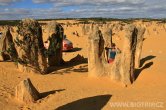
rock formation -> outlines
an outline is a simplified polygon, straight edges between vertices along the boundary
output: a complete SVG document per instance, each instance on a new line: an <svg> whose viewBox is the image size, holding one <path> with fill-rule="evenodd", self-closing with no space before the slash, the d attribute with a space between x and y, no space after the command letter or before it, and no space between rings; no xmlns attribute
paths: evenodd
<svg viewBox="0 0 166 110"><path fill-rule="evenodd" d="M143 43L144 39L145 28L139 27L137 27L138 32L137 37L137 42L135 56L135 67L138 68L140 67L140 61L142 50Z"/></svg>
<svg viewBox="0 0 166 110"><path fill-rule="evenodd" d="M2 35L0 39L0 53L1 59L0 60L4 61L7 60L15 60L17 58L17 54L13 41L12 35L11 35L9 27L5 27L3 30Z"/></svg>
<svg viewBox="0 0 166 110"><path fill-rule="evenodd" d="M102 64L102 59L101 59L103 54L104 44L104 42L102 41L104 41L100 30L96 27L94 27L93 29L92 27L91 33L88 35L90 35L88 39L89 39L89 43L87 44L89 44L88 51L89 51L88 56L88 64L89 76L95 76L93 77L103 76L104 74L104 68Z"/></svg>
<svg viewBox="0 0 166 110"><path fill-rule="evenodd" d="M120 69L121 81L126 85L131 84L135 79L134 73L135 67L135 54L137 42L137 36L138 32L137 28L134 27L136 26L130 25L126 27L126 34L124 38L123 50L122 51L121 56Z"/></svg>
<svg viewBox="0 0 166 110"><path fill-rule="evenodd" d="M93 28L94 24L83 24L82 31L83 35L88 35L91 29Z"/></svg>
<svg viewBox="0 0 166 110"><path fill-rule="evenodd" d="M48 62L49 66L57 66L61 65L62 61L63 63L62 54L62 44L64 35L64 31L62 26L59 24L53 21L52 20L49 24L48 22L47 29L48 34L47 34L49 38L48 39L50 43L48 50Z"/></svg>
<svg viewBox="0 0 166 110"><path fill-rule="evenodd" d="M46 73L47 69L47 65L46 60L44 53L44 47L42 37L42 31L41 27L38 22L32 19L25 19L21 21L17 27L18 27L17 34L18 32L18 35L15 40L16 47L18 54L18 66L23 72L24 70L28 72L29 68L31 70L29 71L34 70L35 72Z"/></svg>
<svg viewBox="0 0 166 110"><path fill-rule="evenodd" d="M36 101L40 98L39 94L40 95L36 88L34 87L29 78L27 79L26 79L20 82L15 88L15 98L20 101L27 103L31 103Z"/></svg>
<svg viewBox="0 0 166 110"><path fill-rule="evenodd" d="M138 65L139 65L141 52L142 48L143 40L143 35L145 31L145 29L140 27L137 27L133 25L128 25L124 27L126 34L124 37L124 41L123 48L121 52L122 53L117 53L114 61L112 64L108 64L106 58L107 60L105 52L106 53L107 52L105 49L107 46L108 45L112 44L112 29L108 29L103 32L105 34L102 34L100 30L96 27L92 29L90 35L89 33L89 38L88 57L88 62L89 76L93 76L97 77L102 76L109 76L114 80L121 81L123 84L128 85L132 83L135 79L134 70L135 72L135 61L136 59Z"/></svg>
<svg viewBox="0 0 166 110"><path fill-rule="evenodd" d="M103 37L105 42L105 46L111 46L112 42L112 29L108 27L109 28L104 28L103 31Z"/></svg>

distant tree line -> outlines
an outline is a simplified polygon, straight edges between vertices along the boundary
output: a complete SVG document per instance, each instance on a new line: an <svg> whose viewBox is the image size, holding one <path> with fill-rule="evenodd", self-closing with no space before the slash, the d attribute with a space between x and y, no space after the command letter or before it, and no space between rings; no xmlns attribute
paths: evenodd
<svg viewBox="0 0 166 110"><path fill-rule="evenodd" d="M43 21L58 20L75 20L79 21L79 23L85 24L89 24L91 21L96 22L104 23L112 21L121 21L126 23L130 23L136 20L142 20L144 22L154 21L158 21L160 23L166 23L166 18L159 19L145 18L130 18L126 19L112 18L105 18L99 17L96 17L92 18L66 18L50 19L35 19L39 21ZM19 25L17 24L21 21L19 20L0 20L0 26L7 25L14 26ZM42 24L41 22L41 25L44 25L44 23Z"/></svg>
<svg viewBox="0 0 166 110"><path fill-rule="evenodd" d="M0 20L0 26L8 25L13 26L19 25L17 24L21 21L19 20Z"/></svg>

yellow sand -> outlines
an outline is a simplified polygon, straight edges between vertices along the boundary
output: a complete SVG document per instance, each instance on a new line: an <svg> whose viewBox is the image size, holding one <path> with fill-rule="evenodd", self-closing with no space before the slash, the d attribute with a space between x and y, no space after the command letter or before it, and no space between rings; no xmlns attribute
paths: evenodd
<svg viewBox="0 0 166 110"><path fill-rule="evenodd" d="M166 109L166 73L166 48L165 44L166 40L166 31L163 27L164 24L160 25L156 24L156 22L150 22L145 35L145 40L143 45L143 49L142 58L146 58L143 66L147 67L140 71L140 73L134 84L125 88L121 84L113 82L108 78L89 78L87 70L88 63L76 65L72 64L65 68L51 73L47 75L34 74L30 73L23 73L16 69L15 65L11 62L0 62L0 109L3 110L54 110L54 109L61 110L118 110L139 110L137 109L146 110L153 110ZM35 103L29 104L24 104L14 99L14 87L21 81L26 78L30 78L35 87L37 88L40 93L44 93L45 97L39 100ZM64 27L65 33L69 39L73 42L74 46L79 51L63 53L64 60L68 61L73 58L78 54L82 55L87 59L87 47L88 43L87 40L87 36L82 34L81 27L77 27L76 25L71 27ZM156 107L125 107L111 107L111 104L115 102L132 103L140 102L143 103L147 102L157 104ZM117 42L122 42L123 32L119 33L120 38L117 38ZM72 34L76 30L80 36L78 37ZM145 25L149 23L143 23L139 21L135 23L137 24ZM44 38L46 41L47 37L44 33ZM65 22L74 22L72 21L62 21ZM116 44L121 48L121 45ZM114 38L117 36L116 34Z"/></svg>

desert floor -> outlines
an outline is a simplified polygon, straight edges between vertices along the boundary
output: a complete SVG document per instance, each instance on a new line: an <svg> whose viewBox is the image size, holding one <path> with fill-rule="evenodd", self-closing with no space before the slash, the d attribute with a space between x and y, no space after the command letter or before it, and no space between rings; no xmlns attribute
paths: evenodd
<svg viewBox="0 0 166 110"><path fill-rule="evenodd" d="M145 39L143 48L142 59L142 68L137 70L138 76L135 82L131 86L125 87L118 83L112 81L108 78L103 77L101 78L88 78L88 64L79 62L70 62L71 59L75 57L79 54L87 58L87 39L86 35L78 37L71 34L72 30L65 29L65 34L67 35L68 39L72 41L74 45L74 51L70 52L63 52L64 60L68 62L64 67L55 72L45 75L36 74L32 73L23 73L18 70L12 62L0 62L0 110L102 110L130 110L128 109L137 110L139 109L144 110L155 110L166 109L166 66L166 48L165 44L166 38L165 33L159 31L159 34L155 34L151 33L151 35ZM39 100L35 103L29 104L25 104L18 101L14 98L14 93L15 87L18 83L26 78L30 78L32 82L37 89L42 94L43 98ZM135 102L156 104L156 106L147 107L143 106L133 107L112 107L112 104L117 102L120 103L137 103Z"/></svg>

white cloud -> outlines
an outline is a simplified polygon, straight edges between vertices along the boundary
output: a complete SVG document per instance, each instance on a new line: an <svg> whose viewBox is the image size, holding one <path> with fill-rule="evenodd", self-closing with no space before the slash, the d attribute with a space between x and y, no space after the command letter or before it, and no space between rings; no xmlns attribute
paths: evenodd
<svg viewBox="0 0 166 110"><path fill-rule="evenodd" d="M135 4L138 3L144 2L146 0L31 0L35 3L50 3L48 2L53 3L71 3L69 4L76 3L81 4L86 3L84 4L91 3L112 3L110 2L114 3L112 2L117 3L125 3L126 2Z"/></svg>
<svg viewBox="0 0 166 110"><path fill-rule="evenodd" d="M0 0L0 5L8 5L15 2L19 2L23 0Z"/></svg>
<svg viewBox="0 0 166 110"><path fill-rule="evenodd" d="M29 9L25 8L15 8L13 9L9 7L5 9L1 9L0 14L0 19L21 19L26 17L39 18L61 18L80 17L82 18L87 17L103 17L122 18L134 18L132 17L141 18L148 17L161 18L166 17L166 0L117 0L33 0L34 3L40 7L41 3L43 6L45 3L49 3L53 4L53 7L47 8L42 9L42 8L34 8ZM10 3L9 1L21 1L19 0L0 0L0 4L1 3L3 3L1 1L8 1L8 3Z"/></svg>
<svg viewBox="0 0 166 110"><path fill-rule="evenodd" d="M135 5L136 4L140 4L145 2L145 0L31 0L35 3L39 3L37 4L44 3L52 3L56 6L77 6L82 5L80 6L87 5L97 5L99 6L104 5L119 4L131 4Z"/></svg>
<svg viewBox="0 0 166 110"><path fill-rule="evenodd" d="M3 8L5 9L1 9L0 14L0 19L4 20L6 19L11 20L27 18L49 18L54 17L55 19L55 12L57 16L58 13L61 13L61 10L60 9L52 8L46 10L44 9L33 9L17 8Z"/></svg>

